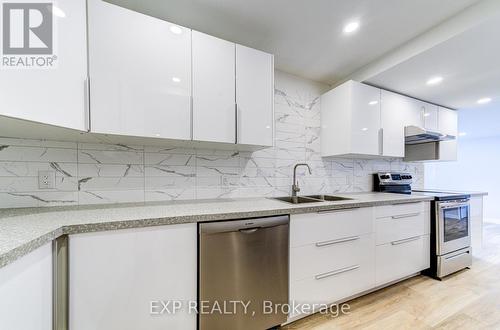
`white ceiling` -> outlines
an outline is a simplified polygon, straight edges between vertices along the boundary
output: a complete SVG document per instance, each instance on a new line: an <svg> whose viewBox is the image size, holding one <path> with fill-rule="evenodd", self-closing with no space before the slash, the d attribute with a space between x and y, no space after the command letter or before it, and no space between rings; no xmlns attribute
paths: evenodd
<svg viewBox="0 0 500 330"><path fill-rule="evenodd" d="M486 107L475 102L479 99L485 97L493 98L493 102L486 106L500 108L500 16L497 16L414 57L387 70L367 80L369 83L439 104L458 109L465 109ZM426 81L433 76L441 76L445 79L441 84L433 86L426 85Z"/></svg>
<svg viewBox="0 0 500 330"><path fill-rule="evenodd" d="M275 54L275 64L278 69L317 81L334 84L342 80L362 67L381 57L411 39L423 33L477 1L476 0L286 0L108 0L108 1L134 10L225 39ZM356 33L347 37L341 33L345 24L353 19L360 20L362 28Z"/></svg>

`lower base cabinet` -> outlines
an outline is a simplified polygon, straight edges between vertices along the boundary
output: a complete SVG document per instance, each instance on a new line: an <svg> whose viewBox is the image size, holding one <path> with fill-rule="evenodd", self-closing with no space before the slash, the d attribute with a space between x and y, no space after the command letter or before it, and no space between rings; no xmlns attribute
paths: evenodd
<svg viewBox="0 0 500 330"><path fill-rule="evenodd" d="M429 203L417 203L382 206L378 207L340 210L324 213L313 213L290 216L290 306L300 306L290 313L289 322L311 314L328 305L333 304L420 272L428 268L430 261L430 241L429 237L430 215Z"/></svg>
<svg viewBox="0 0 500 330"><path fill-rule="evenodd" d="M0 329L11 330L52 330L52 244L49 243L35 250L27 255L0 269Z"/></svg>
<svg viewBox="0 0 500 330"><path fill-rule="evenodd" d="M376 247L376 285L380 286L412 275L430 267L430 242L429 235L424 235L382 245Z"/></svg>
<svg viewBox="0 0 500 330"><path fill-rule="evenodd" d="M196 301L197 265L197 235L196 224L182 224L165 226L71 235L69 236L70 330L105 330L114 329L127 330L146 329L150 330L171 329L196 329L196 314L189 311L189 301ZM181 309L173 313L173 301L178 301L182 303ZM164 309L164 304L168 304L168 311Z"/></svg>

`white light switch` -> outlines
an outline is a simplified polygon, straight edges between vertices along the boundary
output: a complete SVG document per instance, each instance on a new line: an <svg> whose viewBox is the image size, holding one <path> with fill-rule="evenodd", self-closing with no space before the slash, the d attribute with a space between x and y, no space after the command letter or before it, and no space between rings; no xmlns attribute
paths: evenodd
<svg viewBox="0 0 500 330"><path fill-rule="evenodd" d="M38 174L39 189L54 189L56 184L55 183L55 171L39 171Z"/></svg>

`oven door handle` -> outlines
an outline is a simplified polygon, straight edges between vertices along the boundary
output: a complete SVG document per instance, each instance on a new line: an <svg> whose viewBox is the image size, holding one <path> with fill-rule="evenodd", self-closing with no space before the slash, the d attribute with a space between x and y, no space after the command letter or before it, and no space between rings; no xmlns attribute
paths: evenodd
<svg viewBox="0 0 500 330"><path fill-rule="evenodd" d="M470 203L468 202L458 202L452 203L448 202L446 203L440 203L439 206L440 209L442 209L457 208L462 207L469 207L470 205Z"/></svg>

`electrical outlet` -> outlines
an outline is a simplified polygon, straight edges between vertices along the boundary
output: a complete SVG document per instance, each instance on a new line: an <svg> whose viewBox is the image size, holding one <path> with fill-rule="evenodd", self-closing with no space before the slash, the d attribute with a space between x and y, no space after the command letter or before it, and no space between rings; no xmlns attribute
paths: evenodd
<svg viewBox="0 0 500 330"><path fill-rule="evenodd" d="M39 171L38 174L39 189L54 189L56 185L55 180L55 171Z"/></svg>

